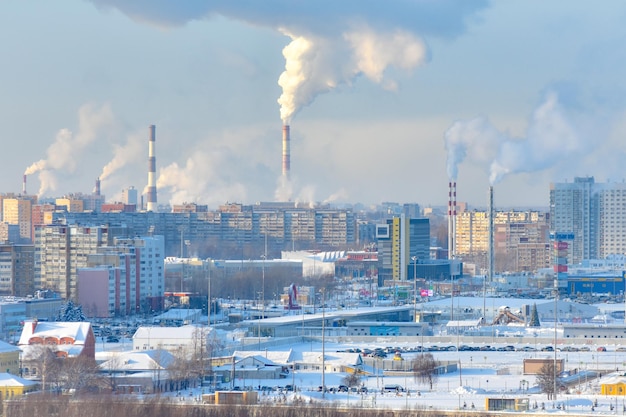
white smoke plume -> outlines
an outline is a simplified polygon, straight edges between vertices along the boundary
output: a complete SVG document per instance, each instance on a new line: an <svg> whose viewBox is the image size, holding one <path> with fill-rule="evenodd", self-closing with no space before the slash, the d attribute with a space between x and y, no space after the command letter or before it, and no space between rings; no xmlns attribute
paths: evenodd
<svg viewBox="0 0 626 417"><path fill-rule="evenodd" d="M428 36L448 38L460 35L465 31L468 21L488 5L487 0L468 0L461 2L450 0L427 1L413 0L396 0L392 2L381 2L377 0L318 0L314 2L296 2L288 0L198 0L182 2L172 2L165 0L89 0L101 9L116 8L137 21L151 23L160 26L179 26L193 20L206 20L218 15L254 25L272 28L290 37L291 41L284 49L285 69L278 80L283 92L279 99L281 119L287 124L302 107L311 103L317 95L334 89L343 84L349 84L361 74L389 89L397 88L396 82L384 78L385 69L391 67L410 70L427 60L427 49L422 39Z"/></svg>
<svg viewBox="0 0 626 417"><path fill-rule="evenodd" d="M508 139L501 144L496 158L490 166L490 183L494 184L500 181L505 175L518 173L539 171L554 166L564 158L573 156L586 150L592 141L584 141L579 133L579 128L574 127L574 122L568 118L555 93L551 92L547 96L545 100L534 112L530 121L526 137L521 139Z"/></svg>
<svg viewBox="0 0 626 417"><path fill-rule="evenodd" d="M53 143L46 149L46 157L30 165L25 171L25 175L39 174L40 187L38 192L40 196L49 191L55 191L57 187L56 173L72 174L76 169L78 160L86 147L93 143L101 132L111 126L114 120L113 114L108 104L98 106L90 103L81 106L78 112L78 128L76 133L64 128L58 132Z"/></svg>
<svg viewBox="0 0 626 417"><path fill-rule="evenodd" d="M510 174L537 172L557 166L561 161L581 156L593 146L593 141L583 140L585 127L569 115L560 103L556 93L550 91L543 101L533 113L528 125L526 135L520 138L512 137L505 133L498 131L486 118L478 118L467 121L456 122L445 132L445 145L447 152L447 169L449 178L453 180L457 177L459 164L467 157L470 161L488 169L490 184L494 185Z"/></svg>
<svg viewBox="0 0 626 417"><path fill-rule="evenodd" d="M129 134L125 143L121 144L113 144L113 157L103 168L99 178L103 182L116 172L129 164L134 163L142 157L146 152L146 145L145 134L136 132L135 133Z"/></svg>
<svg viewBox="0 0 626 417"><path fill-rule="evenodd" d="M294 184L292 180L288 179L281 175L278 179L278 183L277 187L275 191L275 199L278 201L290 201L292 198L294 190Z"/></svg>
<svg viewBox="0 0 626 417"><path fill-rule="evenodd" d="M466 157L478 165L485 166L495 159L497 150L504 139L503 135L484 117L480 117L467 121L456 121L445 133L445 148L447 151L447 173L450 180L456 180L458 175L458 165L464 161Z"/></svg>
<svg viewBox="0 0 626 417"><path fill-rule="evenodd" d="M270 168L262 163L250 163L257 160L271 160L272 150L263 144L273 132L272 125L266 126L238 127L230 131L211 133L212 138L199 141L188 150L190 155L182 165L175 162L157 169L157 188L160 196L168 199L170 204L179 204L185 202L195 202L217 206L227 201L244 201L249 197L248 190L259 187L272 181L275 177ZM164 135L162 142L169 140Z"/></svg>
<svg viewBox="0 0 626 417"><path fill-rule="evenodd" d="M422 40L405 31L377 32L368 27L361 28L347 31L340 38L306 37L285 32L293 40L282 50L286 61L285 70L279 78L278 82L283 91L278 100L281 118L284 124L290 124L292 117L303 107L312 103L316 96L334 89L341 85L350 85L359 75L364 75L371 80L392 89L397 88L395 81L384 79L385 70L390 66L410 70L427 60L427 48Z"/></svg>

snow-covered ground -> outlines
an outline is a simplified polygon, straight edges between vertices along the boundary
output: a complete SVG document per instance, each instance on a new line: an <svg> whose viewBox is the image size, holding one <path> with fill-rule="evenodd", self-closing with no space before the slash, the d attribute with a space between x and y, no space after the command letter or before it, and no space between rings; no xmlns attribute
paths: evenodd
<svg viewBox="0 0 626 417"><path fill-rule="evenodd" d="M524 375L522 371L522 359L537 357L554 358L554 352L451 351L447 352L432 352L436 360L455 361L461 364L460 370L439 376L432 388L417 381L409 373L405 376L372 375L361 379L361 383L368 389L368 393L319 392L318 387L322 385L322 373L295 371L289 378L280 380L238 379L234 381L233 386L258 388L264 386L271 387L293 385L297 387L296 392L274 391L260 393L260 401L270 403L301 401L308 402L326 402L353 407L407 408L418 409L422 408L484 410L486 398L528 398L531 410L551 412L585 414L626 414L626 403L624 397L607 396L601 395L598 379L582 380L570 387L568 393L559 393L556 401L548 400L546 395L539 392L534 375ZM626 352L609 351L605 352L558 352L557 357L565 360L566 371L576 368L582 371L589 370L626 370ZM193 388L180 393L169 393L179 401L199 401L202 393L209 391L205 388ZM322 351L321 344L304 343L274 348L278 350ZM330 388L339 386L346 374L325 372L324 377L325 385ZM404 388L406 392L392 393L383 393L383 386L395 383ZM325 351L343 350L353 346L325 343ZM409 360L420 353L404 353L404 360ZM610 375L606 371L603 377Z"/></svg>

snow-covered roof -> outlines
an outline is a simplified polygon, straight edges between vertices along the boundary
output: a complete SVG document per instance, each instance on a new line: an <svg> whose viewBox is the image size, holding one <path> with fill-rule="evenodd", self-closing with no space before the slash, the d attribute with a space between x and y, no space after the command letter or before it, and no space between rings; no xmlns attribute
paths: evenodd
<svg viewBox="0 0 626 417"><path fill-rule="evenodd" d="M16 387L18 386L29 387L37 385L38 383L33 381L27 380L9 373L0 373L0 387Z"/></svg>
<svg viewBox="0 0 626 417"><path fill-rule="evenodd" d="M280 364L284 365L292 362L293 351L291 349L286 351L236 351L232 353L236 358L241 357L247 357L251 356L264 358L274 364Z"/></svg>
<svg viewBox="0 0 626 417"><path fill-rule="evenodd" d="M91 330L91 323L87 322L40 322L36 321L25 321L18 344L20 346L27 346L32 337L39 337L44 338L51 337L58 338L69 337L73 339L73 345L84 345L88 335ZM59 349L64 345L58 345Z"/></svg>
<svg viewBox="0 0 626 417"><path fill-rule="evenodd" d="M21 350L16 346L12 345L3 341L0 341L0 353L18 352Z"/></svg>
<svg viewBox="0 0 626 417"><path fill-rule="evenodd" d="M446 325L446 327L475 327L480 325L481 321L481 319L475 319L471 320L450 320Z"/></svg>
<svg viewBox="0 0 626 417"><path fill-rule="evenodd" d="M138 351L124 352L117 355L99 365L100 369L107 371L127 372L132 370L132 372L162 370L166 369L175 359L172 354L165 350L147 350L145 351Z"/></svg>
<svg viewBox="0 0 626 417"><path fill-rule="evenodd" d="M340 365L349 365L353 366L360 365L362 361L360 353L342 352L324 352L324 362L329 365L335 364ZM322 363L322 356L321 352L294 352L294 362L309 363Z"/></svg>
<svg viewBox="0 0 626 417"><path fill-rule="evenodd" d="M207 329L210 330L209 328L193 325L186 325L178 327L154 326L140 326L133 336L133 339L146 339L150 338L157 339L179 339L190 340L202 334L201 332Z"/></svg>

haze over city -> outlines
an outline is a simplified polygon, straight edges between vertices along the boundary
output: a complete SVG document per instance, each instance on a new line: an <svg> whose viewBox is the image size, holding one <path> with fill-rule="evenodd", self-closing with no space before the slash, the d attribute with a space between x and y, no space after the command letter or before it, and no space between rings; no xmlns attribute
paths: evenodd
<svg viewBox="0 0 626 417"><path fill-rule="evenodd" d="M251 202L278 199L343 202L417 201L421 204L446 204L449 177L458 180L458 200L484 207L489 184L494 184L498 206L547 206L550 181L572 181L574 176L594 175L599 181L623 181L622 163L626 149L624 51L626 4L609 0L594 6L587 2L392 1L320 1L305 3L275 0L259 2L197 1L184 2L97 0L37 1L0 3L0 46L3 52L0 94L5 159L0 177L0 190L20 192L23 173L28 173L28 192L50 197L72 192L91 192L96 178L102 178L102 192L112 201L128 185L142 191L146 183L147 125L157 125L156 156L160 203L193 201L214 206L228 201ZM291 179L286 191L281 183L281 126L291 125Z"/></svg>

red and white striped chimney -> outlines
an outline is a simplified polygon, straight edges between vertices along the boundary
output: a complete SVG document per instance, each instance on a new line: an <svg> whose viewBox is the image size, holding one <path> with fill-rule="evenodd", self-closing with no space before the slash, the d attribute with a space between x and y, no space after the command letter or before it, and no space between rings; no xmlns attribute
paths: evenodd
<svg viewBox="0 0 626 417"><path fill-rule="evenodd" d="M456 207L456 182L449 181L449 186L448 213L448 259L453 259L455 250Z"/></svg>
<svg viewBox="0 0 626 417"><path fill-rule="evenodd" d="M147 205L146 207L147 211L157 212L157 201L156 178L156 168L155 145L155 132L156 128L155 125L149 125L149 143L148 174L147 201Z"/></svg>
<svg viewBox="0 0 626 417"><path fill-rule="evenodd" d="M23 175L23 179L22 192L23 195L27 195L27 187L26 189L27 181L27 175Z"/></svg>
<svg viewBox="0 0 626 417"><path fill-rule="evenodd" d="M100 196L101 194L101 183L100 178L97 178L95 182L94 194L97 196Z"/></svg>
<svg viewBox="0 0 626 417"><path fill-rule="evenodd" d="M283 125L282 134L282 172L283 178L289 180L290 178L290 125Z"/></svg>

